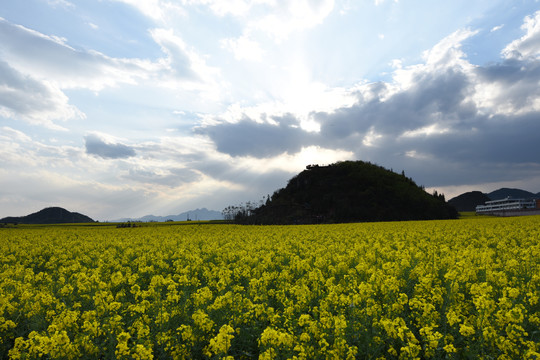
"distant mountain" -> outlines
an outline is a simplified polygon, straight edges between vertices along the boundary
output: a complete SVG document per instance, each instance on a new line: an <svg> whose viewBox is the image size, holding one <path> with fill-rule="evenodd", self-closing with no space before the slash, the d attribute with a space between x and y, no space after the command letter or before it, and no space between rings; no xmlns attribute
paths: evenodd
<svg viewBox="0 0 540 360"><path fill-rule="evenodd" d="M170 220L174 221L199 220L203 221L212 220L222 220L223 216L221 212L213 210L209 210L205 208L197 209L184 212L177 215L158 216L152 215L147 215L140 218L126 218L115 220L115 222L137 221L148 222L154 221L159 222L164 222Z"/></svg>
<svg viewBox="0 0 540 360"><path fill-rule="evenodd" d="M514 198L536 198L540 196L540 193L536 194L531 192L519 189L509 188L502 188L489 193L486 195L492 200L503 199L507 197Z"/></svg>
<svg viewBox="0 0 540 360"><path fill-rule="evenodd" d="M479 191L472 191L460 195L449 200L448 201L449 204L455 207L457 211L464 212L471 211L475 211L477 205L483 205L487 201L492 200L489 196Z"/></svg>
<svg viewBox="0 0 540 360"><path fill-rule="evenodd" d="M31 224L50 224L73 223L87 223L94 222L94 220L87 216L76 212L71 212L59 207L49 207L35 213L19 217L7 217L0 219L0 223L8 223Z"/></svg>
<svg viewBox="0 0 540 360"><path fill-rule="evenodd" d="M456 210L444 201L444 196L437 194L431 195L404 174L398 174L377 165L361 161L344 161L325 166L311 165L290 180L285 188L277 190L265 204L256 209L238 212L234 206L224 210L228 217L233 217L237 222L259 224L338 223L350 222L437 219L457 218L458 214Z"/></svg>
<svg viewBox="0 0 540 360"><path fill-rule="evenodd" d="M479 191L473 191L461 194L449 200L448 203L454 206L459 211L475 211L476 206L485 204L486 201L504 199L508 197L513 198L536 198L536 199L540 198L540 192L536 194L525 190L510 188L501 188L486 194Z"/></svg>

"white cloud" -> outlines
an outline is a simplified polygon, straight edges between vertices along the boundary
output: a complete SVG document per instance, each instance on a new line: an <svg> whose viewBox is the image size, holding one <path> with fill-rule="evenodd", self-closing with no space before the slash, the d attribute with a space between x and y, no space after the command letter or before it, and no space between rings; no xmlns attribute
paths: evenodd
<svg viewBox="0 0 540 360"><path fill-rule="evenodd" d="M57 120L66 120L76 118L85 118L85 115L74 106L69 104L69 100L65 94L57 87L53 84L47 81L39 81L29 76L24 75L12 68L7 63L0 61L0 116L7 118L20 118L33 124L41 125L58 130L66 130L54 122Z"/></svg>
<svg viewBox="0 0 540 360"><path fill-rule="evenodd" d="M152 37L167 56L157 61L160 69L152 74L151 85L155 85L173 89L180 89L196 91L202 97L213 100L218 100L221 96L221 92L224 85L220 81L220 70L214 67L208 66L204 57L200 55L186 44L183 39L175 34L174 30L170 29L157 28L150 31ZM157 80L157 84L153 83Z"/></svg>
<svg viewBox="0 0 540 360"><path fill-rule="evenodd" d="M462 42L478 33L469 29L461 29L451 34L440 41L430 49L423 52L424 63L403 67L400 60L395 60L391 63L395 69L392 75L393 79L393 83L387 86L389 92L386 96L392 95L396 92L407 90L415 85L421 77L448 69L458 69L469 73L473 71L474 66L466 60L466 54L461 50Z"/></svg>
<svg viewBox="0 0 540 360"><path fill-rule="evenodd" d="M219 76L219 71L206 65L205 59L187 46L172 30L158 29L151 30L151 35L160 46L166 56L155 61L140 59L113 58L96 51L77 50L69 46L66 39L52 36L48 36L22 26L12 24L0 17L0 84L0 116L19 119L57 129L63 129L55 121L81 118L85 118L84 114L69 102L64 90L69 89L86 89L97 92L107 87L115 87L121 84L173 88L199 92L201 97L219 97L221 86L216 80Z"/></svg>
<svg viewBox="0 0 540 360"><path fill-rule="evenodd" d="M379 139L383 137L383 135L376 133L373 127L371 127L366 135L365 134L362 140L362 144L367 147L374 147Z"/></svg>
<svg viewBox="0 0 540 360"><path fill-rule="evenodd" d="M253 6L263 4L270 4L274 1L270 0L230 0L226 1L220 0L187 0L186 3L189 4L197 4L204 5L208 6L211 10L219 16L231 15L239 17L245 16L250 10Z"/></svg>
<svg viewBox="0 0 540 360"><path fill-rule="evenodd" d="M436 123L413 130L408 130L404 132L401 136L406 138L425 137L436 135L448 134L451 130L447 127L442 126L441 124Z"/></svg>
<svg viewBox="0 0 540 360"><path fill-rule="evenodd" d="M45 35L18 25L14 25L0 19L0 56L12 67L24 74L28 74L37 79L50 81L62 89L75 88L81 88L99 91L106 87L113 87L123 83L133 85L145 80L160 78L164 80L171 78L175 81L185 81L194 82L211 79L218 71L207 66L204 59L193 50L189 48L179 36L175 35L173 30L156 28L150 31L151 35L167 56L153 62L148 60L136 58L113 58L96 51L85 51L75 50L66 44L67 40Z"/></svg>
<svg viewBox="0 0 540 360"><path fill-rule="evenodd" d="M463 41L477 34L479 32L468 29L462 29L457 31L456 31L439 42L432 48L424 52L423 55L427 66L437 67L458 66L470 66L464 59L466 55L461 49Z"/></svg>
<svg viewBox="0 0 540 360"><path fill-rule="evenodd" d="M121 2L129 5L134 7L139 10L142 14L153 19L158 22L164 22L174 14L178 14L184 16L185 14L184 8L174 1L152 0L111 0L114 1Z"/></svg>
<svg viewBox="0 0 540 360"><path fill-rule="evenodd" d="M145 193L127 186L113 186L87 178L79 178L73 173L60 173L55 169L35 168L30 171L26 170L19 171L17 176L13 176L8 169L0 169L0 185L5 191L0 198L0 208L4 209L4 216L21 216L38 211L43 208L53 206L60 206L72 211L83 213L96 220L110 220L124 216L123 211L130 212L141 206L141 201L146 207L151 200ZM123 204L119 209L116 204Z"/></svg>
<svg viewBox="0 0 540 360"><path fill-rule="evenodd" d="M243 60L254 61L258 62L262 61L265 51L261 47L259 43L255 41L250 39L246 34L238 38L223 39L221 42L222 47L232 52L237 60Z"/></svg>
<svg viewBox="0 0 540 360"><path fill-rule="evenodd" d="M77 173L85 166L80 166L79 160L83 154L82 150L76 147L68 145L48 145L34 139L20 130L5 126L0 129L0 160L3 169L11 171L11 177L17 177L20 173L29 172L43 168L48 170L59 169L63 170L70 169Z"/></svg>
<svg viewBox="0 0 540 360"><path fill-rule="evenodd" d="M230 15L235 17L241 21L244 25L243 38L248 38L252 41L251 36L254 32L259 31L271 37L278 42L285 40L291 33L308 29L321 24L324 20L334 9L335 0L292 0L286 1L264 0L231 0L227 1L217 0L185 0L186 5L203 5L209 7L216 15L221 16Z"/></svg>
<svg viewBox="0 0 540 360"><path fill-rule="evenodd" d="M239 182L220 176L219 172L212 176L199 171L197 167L205 168L210 160L223 165L223 155L216 153L206 140L192 137L164 138L156 142L141 143L128 147L124 139L102 133L92 133L87 136L87 149L90 141L90 151L100 156L89 156L82 147L47 145L34 140L19 130L3 126L0 130L0 184L5 190L0 198L0 209L21 209L20 204L32 204L32 211L37 211L41 207L56 205L65 207L73 211L79 211L99 219L114 219L126 216L141 216L147 214L148 208L177 207L200 196L212 196L227 189L245 189ZM26 208L20 215L31 212ZM183 166L182 161L192 167ZM137 149L135 155L131 149ZM11 213L2 215L19 215Z"/></svg>
<svg viewBox="0 0 540 360"><path fill-rule="evenodd" d="M375 0L375 5L378 6L384 3L387 0ZM398 0L393 0L394 3L398 3Z"/></svg>
<svg viewBox="0 0 540 360"><path fill-rule="evenodd" d="M277 2L272 12L259 18L253 20L248 24L248 28L261 31L269 35L279 42L287 38L291 33L308 29L321 24L334 8L334 0L322 0L318 1L300 0L292 0L283 3Z"/></svg>
<svg viewBox="0 0 540 360"><path fill-rule="evenodd" d="M22 132L18 130L5 126L4 125L1 129L0 136L0 141L15 141L25 143L31 142L32 140L31 138Z"/></svg>
<svg viewBox="0 0 540 360"><path fill-rule="evenodd" d="M164 11L166 2L158 0L115 0L117 1L125 3L137 8L141 13L156 20L161 20L164 16Z"/></svg>
<svg viewBox="0 0 540 360"><path fill-rule="evenodd" d="M427 154L418 152L417 150L411 150L405 152L405 156L411 158L421 160L425 160L431 158L431 156Z"/></svg>
<svg viewBox="0 0 540 360"><path fill-rule="evenodd" d="M134 84L137 79L146 78L150 72L159 70L158 64L153 64L149 61L137 59L124 59L112 58L95 51L86 51L76 50L65 43L66 39L53 36L48 36L22 26L12 24L0 18L0 57L13 68L42 82L46 81L61 89L76 88L83 88L98 91L106 87L114 86L119 83L125 83Z"/></svg>
<svg viewBox="0 0 540 360"><path fill-rule="evenodd" d="M292 153L286 152L274 157L266 158L243 157L238 159L240 166L249 167L258 172L265 173L269 173L278 170L286 171L292 174L300 172L309 164L329 164L345 160L354 158L354 153L350 151L334 149L323 148L319 146L309 146L301 148L298 152Z"/></svg>
<svg viewBox="0 0 540 360"><path fill-rule="evenodd" d="M70 2L66 0L46 0L49 5L53 7L62 6L60 7L72 8L75 6Z"/></svg>
<svg viewBox="0 0 540 360"><path fill-rule="evenodd" d="M528 16L524 19L524 23L521 28L526 31L526 34L519 39L515 40L502 50L502 54L507 58L537 57L540 53L540 11L538 11L532 16Z"/></svg>
<svg viewBox="0 0 540 360"><path fill-rule="evenodd" d="M173 29L164 29L161 28L157 29L150 30L151 35L156 42L160 45L162 50L168 56L162 60L166 68L170 70L174 74L176 78L182 78L193 79L197 76L193 70L193 60L191 54L188 53L187 46L181 38L175 35Z"/></svg>

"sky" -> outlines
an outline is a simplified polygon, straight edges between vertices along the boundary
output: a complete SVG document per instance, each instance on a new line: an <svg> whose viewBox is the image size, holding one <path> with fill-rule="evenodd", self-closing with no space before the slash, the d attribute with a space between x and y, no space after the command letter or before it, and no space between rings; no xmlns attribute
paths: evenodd
<svg viewBox="0 0 540 360"><path fill-rule="evenodd" d="M489 192L505 186L540 192L540 2L533 0L286 0L21 0L0 2L0 217L25 215L49 206L60 206L101 221L152 214L167 215L204 207L215 210L248 201L258 201L286 185L288 180L311 164L323 165L346 160L365 160L406 175L427 189L444 193L447 199L472 190Z"/></svg>

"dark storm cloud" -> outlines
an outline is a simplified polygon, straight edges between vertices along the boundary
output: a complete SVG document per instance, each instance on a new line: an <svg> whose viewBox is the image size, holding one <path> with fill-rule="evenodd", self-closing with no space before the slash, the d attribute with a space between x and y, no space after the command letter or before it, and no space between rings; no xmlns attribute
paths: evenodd
<svg viewBox="0 0 540 360"><path fill-rule="evenodd" d="M291 115L277 117L273 117L272 120L276 121L277 125L266 123L258 123L246 117L237 123L222 123L214 126L197 129L197 132L208 135L216 145L218 151L234 156L252 156L261 158L274 156L285 152L294 153L299 151L301 147L313 141L313 136L300 128L297 120Z"/></svg>
<svg viewBox="0 0 540 360"><path fill-rule="evenodd" d="M329 147L337 143L355 152L357 158L372 161L396 170L407 169L410 174L423 183L445 185L514 180L529 176L538 176L540 145L538 138L540 131L540 113L531 107L540 97L540 93L537 85L540 78L537 61L518 61L512 60L470 70L454 67L441 71L416 74L411 87L381 100L382 96L376 96L371 101L361 101L349 108L340 109L332 114L316 114L317 119L321 122L321 139L327 140L322 145ZM491 97L490 107L475 103L475 91L487 90ZM380 136L373 147L365 146L360 140L370 129ZM499 114L499 106L516 109ZM384 87L378 86L381 95L385 94Z"/></svg>
<svg viewBox="0 0 540 360"><path fill-rule="evenodd" d="M468 152L467 156L473 161L487 161L495 163L540 163L540 142L538 137L540 133L540 112L532 112L524 115L512 116L498 116L485 120L482 128L473 132L469 137L464 139L457 137L451 138L454 143L449 150L454 149L465 149L469 148L473 151Z"/></svg>
<svg viewBox="0 0 540 360"><path fill-rule="evenodd" d="M405 132L426 126L434 122L450 122L457 126L458 119L465 121L476 114L476 109L466 99L469 81L463 73L450 69L442 73L420 74L414 78L415 85L406 91L384 98L389 90L386 83L367 84L366 89L370 94L367 101L364 94L358 93L358 100L355 105L336 109L331 113L318 113L312 114L315 120L321 124L321 131L317 133L306 132L299 127L299 121L291 114L281 117L272 117L278 124L258 123L246 117L236 123L224 123L199 129L198 132L208 135L216 145L218 151L234 156L270 157L286 152L291 154L300 151L302 147L317 145L327 148L357 151L364 146L360 140L372 130L394 140Z"/></svg>
<svg viewBox="0 0 540 360"><path fill-rule="evenodd" d="M108 143L96 135L86 135L85 140L86 153L99 156L103 158L114 159L131 157L136 155L135 151L133 148L126 145L117 143L115 144Z"/></svg>
<svg viewBox="0 0 540 360"><path fill-rule="evenodd" d="M487 85L499 85L503 90L498 102L507 103L516 109L520 109L529 106L540 98L540 88L538 85L540 77L540 61L537 59L527 59L523 60L517 59L509 59L499 63L477 68L477 73L482 81Z"/></svg>
<svg viewBox="0 0 540 360"><path fill-rule="evenodd" d="M373 127L377 132L396 137L406 131L415 129L428 125L434 121L440 122L450 121L471 111L469 104L465 103L468 80L463 74L451 69L443 73L419 74L413 78L414 86L406 90L384 98L385 93L389 90L384 86L378 85L373 99L365 101L360 97L358 102L351 107L339 109L331 114L321 113L315 115L315 119L321 123L321 130L323 137L338 140L354 135L363 135Z"/></svg>

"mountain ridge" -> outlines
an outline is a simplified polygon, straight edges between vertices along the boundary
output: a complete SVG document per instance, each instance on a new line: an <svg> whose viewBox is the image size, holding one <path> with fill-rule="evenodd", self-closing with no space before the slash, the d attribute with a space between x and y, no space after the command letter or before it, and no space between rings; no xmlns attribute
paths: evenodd
<svg viewBox="0 0 540 360"><path fill-rule="evenodd" d="M213 210L209 210L206 208L196 208L198 209L186 211L176 215L157 216L155 215L147 215L137 218L123 218L111 221L114 222L138 221L145 222L155 222L178 221L199 220L203 221L214 220L222 220L224 215L219 211Z"/></svg>
<svg viewBox="0 0 540 360"><path fill-rule="evenodd" d="M515 188L501 188L491 192L487 194L490 199L495 200L503 199L507 197L514 198L534 198L540 196L540 192L535 194L529 191L524 190Z"/></svg>
<svg viewBox="0 0 540 360"><path fill-rule="evenodd" d="M480 191L470 191L459 195L449 200L448 203L454 206L457 210L462 212L471 211L475 211L477 205L484 205L486 201L503 199L508 197L513 198L540 198L540 192L536 194L525 190L513 188L501 188L488 193L483 193Z"/></svg>

